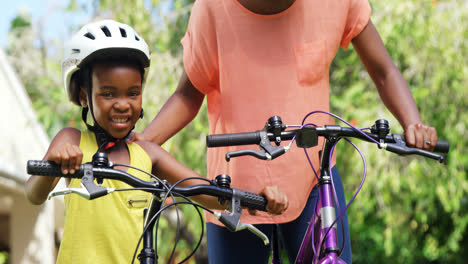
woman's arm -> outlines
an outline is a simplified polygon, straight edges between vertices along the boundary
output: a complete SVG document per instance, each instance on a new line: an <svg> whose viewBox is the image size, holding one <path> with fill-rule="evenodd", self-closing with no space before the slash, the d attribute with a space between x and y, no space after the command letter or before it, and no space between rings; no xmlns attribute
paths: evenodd
<svg viewBox="0 0 468 264"><path fill-rule="evenodd" d="M183 71L177 89L164 105L161 110L152 121L144 130L142 134L136 136L136 140L150 141L158 145L162 145L166 141L192 121L197 114L204 100L204 95L196 89L190 81L185 71Z"/></svg>
<svg viewBox="0 0 468 264"><path fill-rule="evenodd" d="M370 75L376 85L381 98L386 106L398 120L404 129L406 139L409 145L430 150L432 151L437 141L437 133L434 128L423 124L418 109L407 84L402 75L393 62L386 49L373 23L369 20L368 24L361 33L352 40L353 45L360 58Z"/></svg>
<svg viewBox="0 0 468 264"><path fill-rule="evenodd" d="M81 134L79 130L72 128L64 128L56 135L43 159L44 160L49 160L61 165L62 169L62 173L66 174L70 173L72 174L79 169L81 164L83 155L79 147ZM51 192L61 178L42 176L32 175L25 184L25 194L32 204L42 204L46 199L50 191Z"/></svg>

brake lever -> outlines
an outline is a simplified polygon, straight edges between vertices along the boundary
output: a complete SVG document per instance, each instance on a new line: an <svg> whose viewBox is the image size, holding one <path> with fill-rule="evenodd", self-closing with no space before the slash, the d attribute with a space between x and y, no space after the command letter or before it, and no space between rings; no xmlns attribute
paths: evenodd
<svg viewBox="0 0 468 264"><path fill-rule="evenodd" d="M263 240L265 246L266 246L270 243L268 237L262 232L257 228L251 224L247 224L239 222L238 226L239 227L235 230L238 231L246 229L255 235Z"/></svg>
<svg viewBox="0 0 468 264"><path fill-rule="evenodd" d="M235 232L240 231L246 229L251 232L258 237L263 240L264 244L264 245L268 245L270 243L268 237L262 232L257 228L251 224L246 224L239 221L233 226L232 225L232 224L237 221L233 221L232 216L231 214L225 214L218 212L214 212L215 217L227 227L229 231Z"/></svg>
<svg viewBox="0 0 468 264"><path fill-rule="evenodd" d="M440 163L444 163L445 159L446 158L442 155L436 153L421 149L408 147L402 135L394 134L392 136L395 143L385 143L383 142L379 143L379 148L401 155L410 155L414 154L422 156L436 160L440 162Z"/></svg>
<svg viewBox="0 0 468 264"><path fill-rule="evenodd" d="M232 157L244 156L248 155L253 156L259 159L266 160L271 160L271 156L263 150L258 151L250 149L245 149L243 150L233 151L226 153L225 157L226 161L228 161L229 162Z"/></svg>
<svg viewBox="0 0 468 264"><path fill-rule="evenodd" d="M214 216L230 230L230 231L235 232L246 229L252 232L253 234L262 239L265 245L269 245L269 240L267 236L257 228L250 224L245 224L240 222L240 218L242 211L241 202L234 190L233 189L233 194L230 205L229 203L227 211L231 212L228 214L218 212L214 212Z"/></svg>
<svg viewBox="0 0 468 264"><path fill-rule="evenodd" d="M57 196L70 194L74 193L79 195L88 200L91 200L95 198L91 198L92 194L90 194L86 188L65 188L60 190L50 192L48 195L47 199L49 200L52 198ZM106 189L106 193L103 195L111 193L115 191L115 189L111 188L107 188L103 187Z"/></svg>
<svg viewBox="0 0 468 264"><path fill-rule="evenodd" d="M107 188L100 185L96 185L94 182L94 178L92 168L93 170L93 165L88 163L83 165L84 174L81 180L81 186L85 188L88 192L89 194L89 198L87 199L91 200L102 196L107 194L108 192Z"/></svg>
<svg viewBox="0 0 468 264"><path fill-rule="evenodd" d="M85 189L81 188L66 188L61 190L55 191L53 191L49 193L47 199L49 200L53 197L75 193L89 200L90 194L89 196L89 192Z"/></svg>
<svg viewBox="0 0 468 264"><path fill-rule="evenodd" d="M49 193L48 198L49 199L56 196L70 194L75 193L83 197L88 200L92 200L99 197L103 196L115 191L115 189L106 187L99 185L94 184L94 178L92 168L93 170L93 165L89 163L86 163L82 165L84 173L80 184L83 188L67 188Z"/></svg>
<svg viewBox="0 0 468 264"><path fill-rule="evenodd" d="M381 143L378 148L382 148L387 150L388 151L401 155L410 155L414 154L422 156L436 160L440 162L440 163L444 163L445 159L445 157L439 154L424 150L416 148L410 148L406 146L401 146L397 144L393 143Z"/></svg>
<svg viewBox="0 0 468 264"><path fill-rule="evenodd" d="M269 140L268 135L266 131L262 130L263 131L259 131L261 140L259 144L260 150L256 150L248 149L241 150L228 152L225 157L226 161L230 162L230 158L235 157L248 155L253 156L259 159L266 160L271 160L285 153L289 150L289 146L286 147L278 146L277 147L273 146Z"/></svg>

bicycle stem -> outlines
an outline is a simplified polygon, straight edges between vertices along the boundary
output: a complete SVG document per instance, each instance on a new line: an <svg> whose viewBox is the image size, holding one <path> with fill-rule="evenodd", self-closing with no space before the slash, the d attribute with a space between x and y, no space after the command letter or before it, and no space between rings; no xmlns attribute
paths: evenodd
<svg viewBox="0 0 468 264"><path fill-rule="evenodd" d="M140 264L157 264L158 262L157 247L154 246L154 237L153 232L155 221L151 221L154 215L160 210L162 203L160 197L153 194L150 204L148 208L144 210L144 222L143 229L144 227L143 241L143 245L138 257Z"/></svg>

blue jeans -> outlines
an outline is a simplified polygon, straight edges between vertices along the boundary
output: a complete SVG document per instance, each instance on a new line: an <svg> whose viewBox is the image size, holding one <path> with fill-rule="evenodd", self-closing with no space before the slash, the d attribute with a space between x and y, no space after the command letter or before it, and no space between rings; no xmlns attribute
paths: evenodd
<svg viewBox="0 0 468 264"><path fill-rule="evenodd" d="M209 264L228 264L232 263L253 264L267 264L271 251L271 245L265 246L262 240L246 230L235 232L231 232L226 228L211 223L207 223L207 239ZM294 262L301 245L303 237L308 227L308 223L312 217L314 208L318 195L318 188L316 185L311 192L304 210L298 218L290 222L278 225L278 229L283 247L287 253L291 264ZM341 257L346 263L351 264L351 244L349 235L348 220L346 212L343 216L343 222L345 238L345 247L342 253ZM343 186L336 167L332 167L334 182L340 207L342 210L346 205ZM255 226L269 237L271 242L274 224L260 224ZM343 230L340 222L337 222L339 247L341 247ZM336 214L339 215L338 208Z"/></svg>

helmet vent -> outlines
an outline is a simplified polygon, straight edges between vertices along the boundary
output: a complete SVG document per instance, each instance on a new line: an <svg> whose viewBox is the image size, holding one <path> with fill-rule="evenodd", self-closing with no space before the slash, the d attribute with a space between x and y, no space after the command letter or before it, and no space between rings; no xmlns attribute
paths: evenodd
<svg viewBox="0 0 468 264"><path fill-rule="evenodd" d="M138 36L136 34L135 36L135 40L139 41L140 40Z"/></svg>
<svg viewBox="0 0 468 264"><path fill-rule="evenodd" d="M120 29L121 36L125 38L127 37L126 31L122 28L118 28Z"/></svg>
<svg viewBox="0 0 468 264"><path fill-rule="evenodd" d="M84 34L84 36L90 39L94 40L95 39L94 35L88 32L89 33Z"/></svg>
<svg viewBox="0 0 468 264"><path fill-rule="evenodd" d="M111 37L111 34L108 28L106 27L108 26L102 26L101 29L106 36L107 37Z"/></svg>

